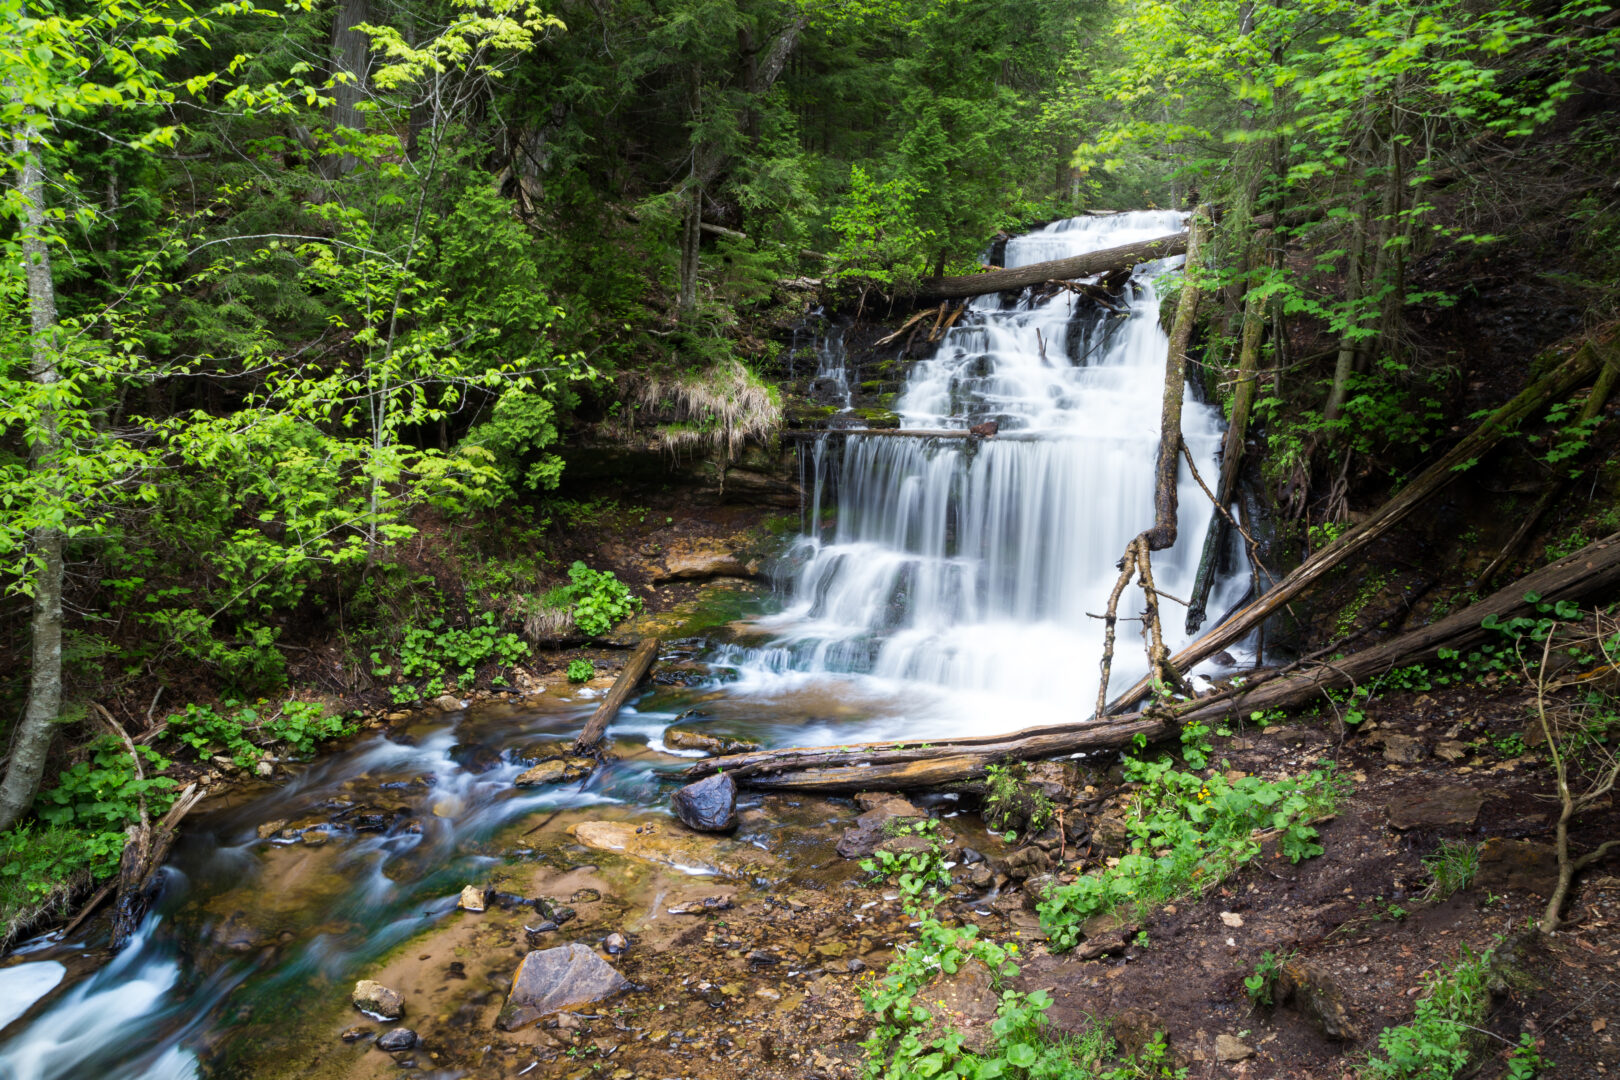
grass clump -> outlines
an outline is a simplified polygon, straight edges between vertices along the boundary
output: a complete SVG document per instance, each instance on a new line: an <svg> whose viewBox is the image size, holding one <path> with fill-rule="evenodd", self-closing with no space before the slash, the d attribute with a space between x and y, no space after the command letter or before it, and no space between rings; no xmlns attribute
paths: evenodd
<svg viewBox="0 0 1620 1080"><path fill-rule="evenodd" d="M1311 823L1333 813L1344 787L1330 766L1297 778L1270 781L1248 775L1231 781L1218 773L1205 777L1175 769L1169 759L1150 763L1127 758L1127 778L1141 784L1127 824L1131 846L1116 864L1083 876L1072 883L1051 888L1038 906L1041 924L1056 952L1070 949L1079 942L1084 920L1124 904L1152 905L1208 890L1261 851L1260 831L1278 831L1280 852L1296 862L1323 852Z"/></svg>
<svg viewBox="0 0 1620 1080"><path fill-rule="evenodd" d="M1468 886L1477 872L1479 859L1479 845L1461 841L1442 840L1436 850L1422 860L1432 879L1426 894L1433 900L1443 900Z"/></svg>

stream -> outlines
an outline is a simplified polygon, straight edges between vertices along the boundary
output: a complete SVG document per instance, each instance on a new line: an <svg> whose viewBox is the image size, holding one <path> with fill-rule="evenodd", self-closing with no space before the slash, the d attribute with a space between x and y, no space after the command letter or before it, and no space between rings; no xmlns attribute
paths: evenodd
<svg viewBox="0 0 1620 1080"><path fill-rule="evenodd" d="M688 762L662 745L661 733L678 719L773 746L979 734L1076 719L1096 697L1103 608L1126 542L1149 524L1165 347L1155 282L1175 260L1138 267L1120 315L1061 292L1044 302L980 297L912 374L895 407L907 429L960 429L994 419L1000 432L988 440L829 434L811 448L814 482L806 529L783 553L777 591L743 629L714 634L699 650L715 674L703 687L659 687L622 713L608 732L616 758L584 781L521 789L512 782L544 748L578 732L603 692L604 681L456 713L432 713L353 740L283 785L239 786L192 814L163 874L162 895L135 938L110 964L93 966L100 941L37 939L0 971L0 1076L7 1080L150 1079L274 1076L303 1029L404 946L452 917L461 888L517 863L568 865L566 827L587 819L640 820L665 816L672 774ZM1008 243L1008 267L1156 237L1182 227L1179 213L1140 212L1065 220ZM1181 541L1155 556L1155 576L1164 593L1186 597L1196 570L1208 502L1183 468ZM714 868L690 864L613 882L627 917L653 909L681 877L712 877ZM1214 477L1222 418L1188 392L1184 436L1204 476ZM745 833L737 840L791 862L791 829ZM1146 670L1127 628L1111 678L1123 688ZM819 345L820 376L849 390L841 375L842 329ZM1217 614L1242 596L1244 580L1220 579L1209 606ZM1186 641L1175 616L1164 627L1172 649Z"/></svg>

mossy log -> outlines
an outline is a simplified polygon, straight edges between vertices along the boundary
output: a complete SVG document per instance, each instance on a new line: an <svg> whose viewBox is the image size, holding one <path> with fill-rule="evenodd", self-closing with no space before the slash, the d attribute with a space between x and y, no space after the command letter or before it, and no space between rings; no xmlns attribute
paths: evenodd
<svg viewBox="0 0 1620 1080"><path fill-rule="evenodd" d="M1545 600L1578 600L1620 586L1620 532L1554 562L1454 615L1331 663L1304 661L1285 671L1256 673L1244 687L1116 718L1026 729L1008 734L931 742L885 742L761 751L705 759L684 771L689 782L723 771L747 787L771 790L865 791L915 789L981 779L990 765L1123 748L1141 737L1151 742L1169 737L1187 722L1213 722L1265 710L1296 708L1317 699L1325 690L1344 688L1398 667L1431 659L1440 648L1464 648L1490 634L1480 625L1488 615L1506 618L1532 612L1525 593L1536 593Z"/></svg>

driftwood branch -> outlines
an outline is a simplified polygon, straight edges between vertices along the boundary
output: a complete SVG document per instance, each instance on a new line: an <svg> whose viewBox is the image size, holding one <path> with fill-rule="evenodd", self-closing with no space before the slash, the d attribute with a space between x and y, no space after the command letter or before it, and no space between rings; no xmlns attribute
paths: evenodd
<svg viewBox="0 0 1620 1080"><path fill-rule="evenodd" d="M1489 614L1505 618L1533 610L1523 597L1531 591L1546 600L1577 599L1620 585L1620 536L1619 532L1547 566L1454 615L1328 665L1302 663L1304 670L1255 673L1244 686L1116 718L1028 729L1008 734L925 743L890 742L761 751L713 758L695 764L683 773L689 781L724 771L746 786L760 789L845 791L913 789L982 778L988 766L1076 753L1116 750L1141 737L1153 742L1176 733L1183 722L1210 722L1275 708L1296 708L1317 699L1323 692L1369 681L1395 668L1433 657L1439 648L1464 648L1490 634L1480 625Z"/></svg>
<svg viewBox="0 0 1620 1080"><path fill-rule="evenodd" d="M1136 266L1141 263L1182 254L1187 251L1188 235L1184 232L1151 240L1011 269L998 270L979 274L928 279L920 283L915 295L916 302L929 304L948 299L964 299L995 292L1015 290L1047 282L1089 277Z"/></svg>
<svg viewBox="0 0 1620 1080"><path fill-rule="evenodd" d="M573 747L575 753L590 752L600 740L607 726L611 723L657 658L660 641L656 638L650 637L641 640L627 659L623 670L576 740Z"/></svg>
<svg viewBox="0 0 1620 1080"><path fill-rule="evenodd" d="M1176 671L1186 671L1203 659L1238 642L1294 598L1383 535L1450 482L1457 473L1472 466L1520 423L1590 379L1608 359L1612 344L1589 341L1569 357L1533 381L1524 391L1490 415L1483 423L1371 515L1349 529L1224 623L1171 658ZM1108 711L1118 711L1144 696L1151 684L1145 678L1115 699Z"/></svg>

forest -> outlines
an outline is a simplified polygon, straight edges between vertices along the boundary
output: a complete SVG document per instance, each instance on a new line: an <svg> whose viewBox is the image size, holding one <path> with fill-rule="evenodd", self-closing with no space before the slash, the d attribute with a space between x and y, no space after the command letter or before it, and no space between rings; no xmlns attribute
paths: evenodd
<svg viewBox="0 0 1620 1080"><path fill-rule="evenodd" d="M591 784L651 746L651 780L614 772L603 801L661 808L674 780L724 784L782 835L889 808L859 864L904 928L827 1035L775 1036L762 1057L784 1076L1111 1078L1232 1075L1249 1056L1205 1035L1298 1010L1320 1030L1284 1076L1588 1076L1620 1064L1604 1028L1620 994L1578 975L1554 1008L1498 961L1537 948L1543 987L1565 957L1612 962L1620 528L1620 11L1596 0L408 0L0 0L5 244L0 391L0 986L13 947L86 933L104 959L173 933L221 944L221 917L167 886L236 828L237 798L285 798L379 740L429 747L420 717L611 686L612 709L567 751L531 759L499 746L500 767ZM1244 912L1244 876L1334 858L1377 878L1401 841L1410 867L1376 898L1391 934L1458 928L1458 955L1411 966L1425 991L1360 1011L1355 1034L1304 955L1360 918L1282 933L1227 974L1249 1022L1186 1000L1174 1025L1091 999L1064 964L1148 949L1150 910ZM1021 524L1069 513L1000 578L990 568L934 628L923 562L858 589L820 559L865 516L914 507L942 461L961 471L939 520L941 559L968 561L977 483L1015 483ZM1095 548L1071 530L1115 513L1099 493L1117 457L1060 468L1017 457L1022 393L1044 410L1080 410L1086 371L1151 300L1149 392L1121 415L1157 446L1122 497L1130 529ZM1529 946L1441 887L1424 926L1390 915L1403 881L1500 840L1545 843L1554 884L1515 912L1541 935ZM281 1046L230 999L240 978L208 999L209 1037L177 1033L117 1076L268 1076ZM1429 786L1501 779L1475 831L1368 833L1356 798L1422 758ZM1003 594L1021 626L1073 621L1089 653L983 651L970 678L951 666ZM1029 331L1051 391L997 380L995 314L1062 305L1066 321ZM518 841L436 806L411 818L457 853L507 859ZM624 703L637 718L745 715L764 727L688 742L625 731ZM922 1000L971 962L999 1001L983 1018L946 989L956 1021L931 1019ZM412 1031L395 1062L436 1045L461 1075L518 1076L531 1044L498 1065ZM847 586L888 611L806 659ZM1241 755L1298 722L1335 744L1247 766ZM0 1064L45 1028L52 998L24 1017L0 1010ZM1038 958L969 913L1003 895L1030 899L998 914L1045 943ZM587 1039L549 1021L534 1057L562 1077ZM383 936L319 979L396 964L409 938ZM1475 759L1443 754L1487 714L1513 729L1513 754L1482 729ZM575 731L600 699L557 697L535 714ZM960 798L988 833L982 854L932 800ZM386 875L438 883L489 873L449 862ZM975 723L908 724L951 693ZM271 939L179 975L189 993ZM1567 1005L1587 1041L1554 1050L1550 1020ZM1053 604L1067 562L1103 586ZM784 707L785 679L850 675ZM1038 717L1001 691L1053 683ZM29 1066L43 1080L95 1065L94 1055ZM587 1048L589 1075L621 1076L613 1051ZM327 1055L319 1068L347 1077L381 1066ZM257 839L297 842L302 809ZM336 1046L312 1011L285 1026ZM246 985L293 977L261 957ZM477 802L442 770L421 784ZM923 686L894 717L872 702ZM802 598L809 629L776 634ZM907 553L921 524L883 534ZM1303 884L1286 904L1334 903ZM1071 228L1116 239L1068 248ZM472 736L449 755L471 777ZM656 660L650 698L629 696Z"/></svg>

